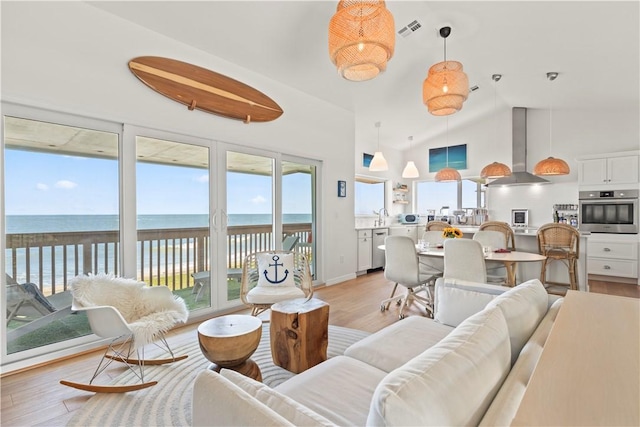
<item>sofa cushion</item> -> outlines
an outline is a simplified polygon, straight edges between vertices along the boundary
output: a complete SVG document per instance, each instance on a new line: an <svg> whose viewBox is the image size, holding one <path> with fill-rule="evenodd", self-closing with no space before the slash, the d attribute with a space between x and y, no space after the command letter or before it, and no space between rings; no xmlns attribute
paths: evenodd
<svg viewBox="0 0 640 427"><path fill-rule="evenodd" d="M192 406L192 426L222 426L239 425L252 427L273 426L295 426L293 424L273 410L260 402L242 389L214 371L204 370L198 374L194 383Z"/></svg>
<svg viewBox="0 0 640 427"><path fill-rule="evenodd" d="M438 323L429 318L418 316L410 316L387 327L353 344L345 350L344 355L354 358L384 371L389 372L405 363L440 341L452 331L453 327Z"/></svg>
<svg viewBox="0 0 640 427"><path fill-rule="evenodd" d="M492 308L478 313L467 319L440 342L386 376L377 387L371 403L367 425L396 425L400 426L417 425L477 425L496 394L510 368L510 352L508 332L506 322L500 309Z"/></svg>
<svg viewBox="0 0 640 427"><path fill-rule="evenodd" d="M493 300L497 296L509 289L507 287L485 284L454 279L445 279L441 278L436 281L434 305L434 320L438 322L449 326L456 327L463 321L474 314L483 310L489 301Z"/></svg>
<svg viewBox="0 0 640 427"><path fill-rule="evenodd" d="M563 300L561 299L554 302L528 341L524 346L518 358L483 418L480 424L482 426L497 426L510 425L519 407L527 386L542 352Z"/></svg>
<svg viewBox="0 0 640 427"><path fill-rule="evenodd" d="M278 392L290 397L315 412L338 425L365 425L372 397L377 385L387 373L350 357L342 356L335 356L291 378L274 388Z"/></svg>
<svg viewBox="0 0 640 427"><path fill-rule="evenodd" d="M487 308L492 307L499 307L504 315L507 322L511 344L511 363L514 364L522 348L530 337L547 311L548 307L548 295L544 287L538 279L533 279L510 289L487 304Z"/></svg>
<svg viewBox="0 0 640 427"><path fill-rule="evenodd" d="M221 369L221 375L232 382L262 403L296 426L333 426L333 423L301 404L292 399L261 383L232 370L226 369Z"/></svg>

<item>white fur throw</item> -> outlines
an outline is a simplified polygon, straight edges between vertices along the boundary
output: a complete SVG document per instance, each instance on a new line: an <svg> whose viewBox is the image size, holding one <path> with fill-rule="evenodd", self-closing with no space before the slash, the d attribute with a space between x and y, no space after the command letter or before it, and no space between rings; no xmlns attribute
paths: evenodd
<svg viewBox="0 0 640 427"><path fill-rule="evenodd" d="M82 306L86 307L107 306L113 307L122 315L133 334L134 344L136 348L143 346L156 340L178 322L185 322L188 318L188 310L182 298L163 291L158 299L158 293L144 283L131 279L115 277L111 274L90 275L86 276L78 276L69 281L74 300Z"/></svg>

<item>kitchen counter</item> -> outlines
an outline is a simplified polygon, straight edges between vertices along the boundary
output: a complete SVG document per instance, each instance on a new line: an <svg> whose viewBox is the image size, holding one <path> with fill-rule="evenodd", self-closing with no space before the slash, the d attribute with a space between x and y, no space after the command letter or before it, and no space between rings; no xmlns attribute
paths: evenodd
<svg viewBox="0 0 640 427"><path fill-rule="evenodd" d="M357 231L362 230L366 230L387 229L397 227L402 227L413 226L417 227L419 226L424 228L425 224L411 224L391 223L393 224L389 224L377 226L364 226L362 225L356 226L355 230Z"/></svg>
<svg viewBox="0 0 640 427"><path fill-rule="evenodd" d="M356 231L363 230L370 230L387 229L391 227L392 226L386 225L384 226L374 226L376 227L370 226L360 226L355 228Z"/></svg>
<svg viewBox="0 0 640 427"><path fill-rule="evenodd" d="M513 230L516 236L520 235L523 236L530 236L537 237L537 232L540 227L512 227ZM470 226L462 225L458 226L454 225L453 226L459 229L466 234L473 234L479 230L479 226ZM580 232L580 236L588 236L592 233L588 232Z"/></svg>

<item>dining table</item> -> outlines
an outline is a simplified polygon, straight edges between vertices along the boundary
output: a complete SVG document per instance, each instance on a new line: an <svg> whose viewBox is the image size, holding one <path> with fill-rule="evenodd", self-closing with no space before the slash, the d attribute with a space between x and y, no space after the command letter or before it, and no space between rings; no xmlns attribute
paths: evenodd
<svg viewBox="0 0 640 427"><path fill-rule="evenodd" d="M521 262L542 262L547 256L535 253L521 251L499 250L485 252L485 261L499 261L503 263L507 272L506 285L512 287L516 285L516 274L517 264ZM444 257L444 249L443 245L427 246L416 245L416 249L419 256L438 257ZM377 247L384 251L384 244Z"/></svg>

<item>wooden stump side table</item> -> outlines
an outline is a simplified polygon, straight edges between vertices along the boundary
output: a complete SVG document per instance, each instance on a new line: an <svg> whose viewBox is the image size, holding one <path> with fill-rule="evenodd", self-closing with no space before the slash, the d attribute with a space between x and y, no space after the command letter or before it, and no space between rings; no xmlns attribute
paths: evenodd
<svg viewBox="0 0 640 427"><path fill-rule="evenodd" d="M257 348L262 335L262 321L256 317L245 315L227 315L209 319L198 326L198 337L200 348L204 356L212 363L208 368L218 372L223 368L232 369L258 381L262 381L261 371L257 364L250 358Z"/></svg>
<svg viewBox="0 0 640 427"><path fill-rule="evenodd" d="M313 298L309 300L302 298L275 303L271 308L270 339L273 362L277 365L295 373L299 373L326 360L327 356L328 336L329 304L323 301Z"/></svg>

